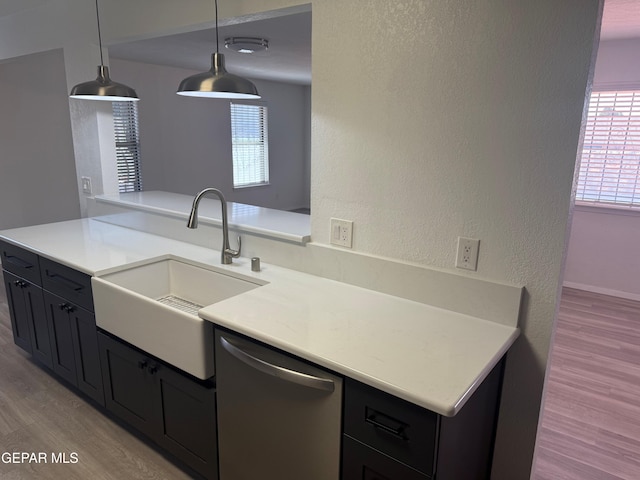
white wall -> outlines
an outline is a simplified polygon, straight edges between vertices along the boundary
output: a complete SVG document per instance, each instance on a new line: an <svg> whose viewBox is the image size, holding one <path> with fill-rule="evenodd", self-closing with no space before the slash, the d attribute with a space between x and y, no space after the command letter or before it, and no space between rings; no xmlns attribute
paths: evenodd
<svg viewBox="0 0 640 480"><path fill-rule="evenodd" d="M0 229L79 218L80 214L69 110L69 102L67 97L63 51L59 49L48 52L24 56L0 64L0 162Z"/></svg>
<svg viewBox="0 0 640 480"><path fill-rule="evenodd" d="M354 250L453 271L456 237L462 235L481 239L478 272L465 275L526 287L520 323L523 334L508 356L492 479L508 480L528 478L531 465L546 362L556 307L579 130L600 6L599 0L481 0L472 2L408 0L384 1L313 0L312 170L311 175L312 234L315 242L327 244L329 218L333 216L354 220ZM162 34L212 20L210 1L115 0L104 3L105 38L123 40ZM64 29L72 32L79 28L64 15L40 16L23 15L18 25L11 24L12 42L30 34L57 38ZM295 0L250 0L220 3L222 18L293 6ZM51 7L78 6L73 20L92 21L92 12L78 0L52 0ZM91 62L85 58L67 67L67 77L75 79L82 66ZM69 52L89 42L88 34L78 35L75 42L67 42ZM325 262L325 268L341 269L340 262ZM28 21L47 23L44 33ZM0 46L7 36L0 21ZM34 49L44 42L25 41ZM394 280L400 285L408 280L398 275Z"/></svg>
<svg viewBox="0 0 640 480"><path fill-rule="evenodd" d="M564 279L565 285L601 293L640 300L640 255L634 254L640 235L640 214L637 213L606 209L576 207L574 211ZM594 79L594 88L640 88L640 39L602 41L599 47Z"/></svg>
<svg viewBox="0 0 640 480"><path fill-rule="evenodd" d="M304 129L311 114L305 101L305 86L258 80L254 81L268 109L269 154L270 160L270 182L269 186L233 189L231 135L229 101L197 99L176 95L175 91L181 80L197 72L178 68L134 62L111 58L111 75L119 81L135 88L141 100L138 104L142 163L143 186L145 190L159 190L194 195L203 188L213 186L221 189L229 201L286 210L310 206L304 190L306 166L309 162L304 140L309 138Z"/></svg>
<svg viewBox="0 0 640 480"><path fill-rule="evenodd" d="M640 300L640 256L636 254L640 232L640 214L634 212L610 211L594 208L584 208L576 207L573 217L564 280L566 286L632 299Z"/></svg>

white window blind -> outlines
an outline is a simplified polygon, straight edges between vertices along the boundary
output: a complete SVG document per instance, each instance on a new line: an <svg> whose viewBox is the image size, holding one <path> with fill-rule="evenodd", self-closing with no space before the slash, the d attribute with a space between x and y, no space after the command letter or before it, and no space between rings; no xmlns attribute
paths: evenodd
<svg viewBox="0 0 640 480"><path fill-rule="evenodd" d="M592 93L590 101L578 182L576 200L597 204L608 204L632 207L640 207L640 91L609 91Z"/></svg>
<svg viewBox="0 0 640 480"><path fill-rule="evenodd" d="M112 102L116 150L117 168L119 188L120 193L141 191L142 187L140 164L140 146L138 132L138 114L136 102L123 101L121 102Z"/></svg>
<svg viewBox="0 0 640 480"><path fill-rule="evenodd" d="M231 102L231 113L233 170L233 178L234 188L264 185L269 183L268 133L267 122L267 107L263 105L255 105Z"/></svg>

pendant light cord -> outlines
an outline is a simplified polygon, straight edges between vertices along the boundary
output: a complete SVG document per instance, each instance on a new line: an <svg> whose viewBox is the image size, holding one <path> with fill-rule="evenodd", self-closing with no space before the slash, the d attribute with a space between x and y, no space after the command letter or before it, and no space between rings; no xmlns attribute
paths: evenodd
<svg viewBox="0 0 640 480"><path fill-rule="evenodd" d="M215 21L216 41L216 53L219 53L219 43L218 22L218 4L217 0L214 1L215 5Z"/></svg>
<svg viewBox="0 0 640 480"><path fill-rule="evenodd" d="M98 29L99 45L100 54L101 66L104 66L103 54L102 49L102 42L101 37L100 20L98 4L98 0L95 1L96 9L97 25Z"/></svg>

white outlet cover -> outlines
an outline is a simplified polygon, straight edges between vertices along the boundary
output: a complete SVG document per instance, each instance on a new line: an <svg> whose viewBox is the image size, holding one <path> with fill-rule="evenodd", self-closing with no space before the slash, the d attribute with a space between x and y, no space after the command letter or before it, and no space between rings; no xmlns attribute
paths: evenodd
<svg viewBox="0 0 640 480"><path fill-rule="evenodd" d="M331 218L330 221L330 244L351 248L352 248L353 221Z"/></svg>
<svg viewBox="0 0 640 480"><path fill-rule="evenodd" d="M457 268L475 271L477 270L477 266L479 251L479 246L480 240L462 237L458 237L457 253L456 260L456 266Z"/></svg>

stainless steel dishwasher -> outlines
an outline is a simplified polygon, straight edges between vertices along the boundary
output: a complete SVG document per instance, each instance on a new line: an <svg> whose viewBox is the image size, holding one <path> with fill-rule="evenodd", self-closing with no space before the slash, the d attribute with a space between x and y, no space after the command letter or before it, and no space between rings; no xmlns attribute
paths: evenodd
<svg viewBox="0 0 640 480"><path fill-rule="evenodd" d="M342 379L310 364L236 335L216 329L215 346L218 422L219 468L221 480L339 480L341 425Z"/></svg>

